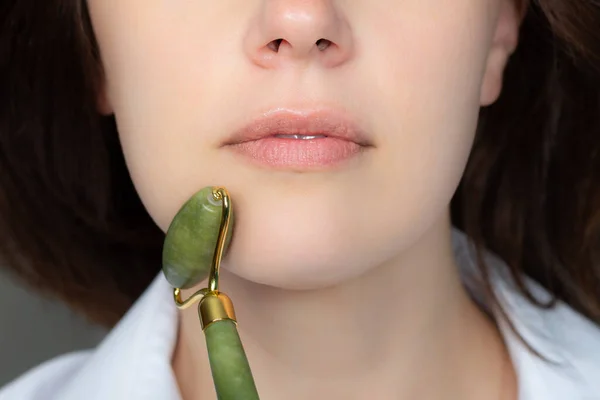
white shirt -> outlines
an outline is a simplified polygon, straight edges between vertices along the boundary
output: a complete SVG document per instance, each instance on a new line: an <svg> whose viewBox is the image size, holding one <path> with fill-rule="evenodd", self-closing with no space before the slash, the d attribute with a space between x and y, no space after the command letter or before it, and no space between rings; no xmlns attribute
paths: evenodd
<svg viewBox="0 0 600 400"><path fill-rule="evenodd" d="M96 349L62 356L38 366L0 391L0 400L181 400L171 363L171 359L177 336L178 312L172 301L172 290L160 274L127 314ZM504 308L525 340L546 357L559 363L550 364L538 358L527 350L505 323L499 323L518 377L519 400L600 400L600 328L562 303L550 311L544 311L530 304L507 281L498 277L494 278L494 286ZM466 286L476 298L478 294L472 279L476 274L467 242L463 234L454 232L455 250ZM505 265L491 255L489 261L497 272L505 269ZM537 296L549 296L540 286L529 281Z"/></svg>

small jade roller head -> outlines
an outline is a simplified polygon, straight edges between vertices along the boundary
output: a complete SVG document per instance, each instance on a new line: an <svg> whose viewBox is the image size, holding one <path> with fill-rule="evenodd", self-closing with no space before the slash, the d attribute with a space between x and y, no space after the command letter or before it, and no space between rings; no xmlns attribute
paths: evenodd
<svg viewBox="0 0 600 400"><path fill-rule="evenodd" d="M163 272L167 280L173 287L182 289L191 288L209 277L215 256L216 249L223 223L224 202L229 201L226 189L215 187L205 187L191 197L178 212L171 223L167 232L163 248ZM227 249L232 236L233 214L230 213L223 252ZM228 210L232 209L228 205ZM223 254L218 254L219 258Z"/></svg>

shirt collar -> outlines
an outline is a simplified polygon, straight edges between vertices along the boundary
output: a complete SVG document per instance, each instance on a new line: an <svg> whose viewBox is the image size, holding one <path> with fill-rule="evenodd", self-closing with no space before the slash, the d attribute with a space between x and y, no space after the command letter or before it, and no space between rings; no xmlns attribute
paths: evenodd
<svg viewBox="0 0 600 400"><path fill-rule="evenodd" d="M172 290L161 273L125 316L92 354L78 374L58 397L65 400L97 399L162 400L179 400L180 396L177 383L171 365L171 361L177 337L178 327L178 312L172 300Z"/></svg>

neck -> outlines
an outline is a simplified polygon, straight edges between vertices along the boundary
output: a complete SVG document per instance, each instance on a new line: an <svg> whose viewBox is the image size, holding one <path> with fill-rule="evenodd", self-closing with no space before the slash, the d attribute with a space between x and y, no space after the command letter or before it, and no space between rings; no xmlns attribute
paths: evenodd
<svg viewBox="0 0 600 400"><path fill-rule="evenodd" d="M232 297L238 318L239 329L261 398L336 398L355 399L378 398L455 398L487 398L481 394L497 383L501 358L506 358L506 352L494 327L471 302L461 283L451 244L451 232L448 219L444 218L401 255L372 270L366 275L333 287L311 291L289 291L248 282L223 271L221 289ZM206 393L208 384L212 388L205 346L196 312L185 312L181 321L180 339L173 364L185 398L201 398L195 393Z"/></svg>

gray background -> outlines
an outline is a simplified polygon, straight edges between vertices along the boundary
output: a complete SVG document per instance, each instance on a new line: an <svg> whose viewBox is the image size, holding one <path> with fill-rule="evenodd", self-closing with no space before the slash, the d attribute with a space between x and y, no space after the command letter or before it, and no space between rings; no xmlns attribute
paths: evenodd
<svg viewBox="0 0 600 400"><path fill-rule="evenodd" d="M67 352L94 347L102 338L105 334L105 330L88 322L83 318L75 314L58 302L49 300L30 293L0 269L0 387L35 366L48 359Z"/></svg>

